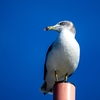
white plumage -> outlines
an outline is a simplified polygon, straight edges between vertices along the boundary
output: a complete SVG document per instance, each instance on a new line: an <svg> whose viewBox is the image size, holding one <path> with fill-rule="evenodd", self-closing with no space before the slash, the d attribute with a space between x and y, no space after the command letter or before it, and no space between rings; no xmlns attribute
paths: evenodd
<svg viewBox="0 0 100 100"><path fill-rule="evenodd" d="M46 68L43 70L47 72L44 72L44 81L45 81L42 87L41 86L41 90L44 94L47 93L52 92L53 85L54 85L56 81L55 74L55 70L57 73L58 77L58 81L65 81L65 77L66 75L69 76L75 71L77 67L79 62L80 52L79 44L77 42L75 38L75 28L72 22L68 21L62 21L60 22L54 26L50 26L45 29L48 30L56 30L58 32L58 36L57 38L50 47L48 52L47 52L45 64L44 68Z"/></svg>

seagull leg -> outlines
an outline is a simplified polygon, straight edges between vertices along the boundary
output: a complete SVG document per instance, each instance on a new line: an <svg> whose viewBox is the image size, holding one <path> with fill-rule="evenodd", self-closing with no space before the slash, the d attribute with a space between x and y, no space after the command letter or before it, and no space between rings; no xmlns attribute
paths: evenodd
<svg viewBox="0 0 100 100"><path fill-rule="evenodd" d="M55 73L56 82L58 82L58 75L56 70Z"/></svg>
<svg viewBox="0 0 100 100"><path fill-rule="evenodd" d="M68 74L66 74L64 80L65 81L69 80L68 79Z"/></svg>

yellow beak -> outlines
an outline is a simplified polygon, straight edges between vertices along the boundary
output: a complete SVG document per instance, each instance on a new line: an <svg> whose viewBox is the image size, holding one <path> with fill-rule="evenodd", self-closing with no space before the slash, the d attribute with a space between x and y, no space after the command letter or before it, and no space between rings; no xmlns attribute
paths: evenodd
<svg viewBox="0 0 100 100"><path fill-rule="evenodd" d="M53 26L49 26L43 29L46 31L51 30L55 30L57 28Z"/></svg>

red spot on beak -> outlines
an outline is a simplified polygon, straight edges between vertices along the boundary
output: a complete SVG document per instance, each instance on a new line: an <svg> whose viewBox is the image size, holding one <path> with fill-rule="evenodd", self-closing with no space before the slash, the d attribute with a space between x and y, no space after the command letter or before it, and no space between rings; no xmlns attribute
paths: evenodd
<svg viewBox="0 0 100 100"><path fill-rule="evenodd" d="M48 29L48 27L44 28L44 31L47 31Z"/></svg>

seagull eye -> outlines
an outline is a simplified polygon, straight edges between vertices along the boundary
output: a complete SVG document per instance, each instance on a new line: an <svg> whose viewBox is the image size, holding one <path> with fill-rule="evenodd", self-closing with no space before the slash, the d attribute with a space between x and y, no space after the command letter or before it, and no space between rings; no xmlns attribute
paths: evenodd
<svg viewBox="0 0 100 100"><path fill-rule="evenodd" d="M65 25L65 22L60 22L59 25Z"/></svg>

